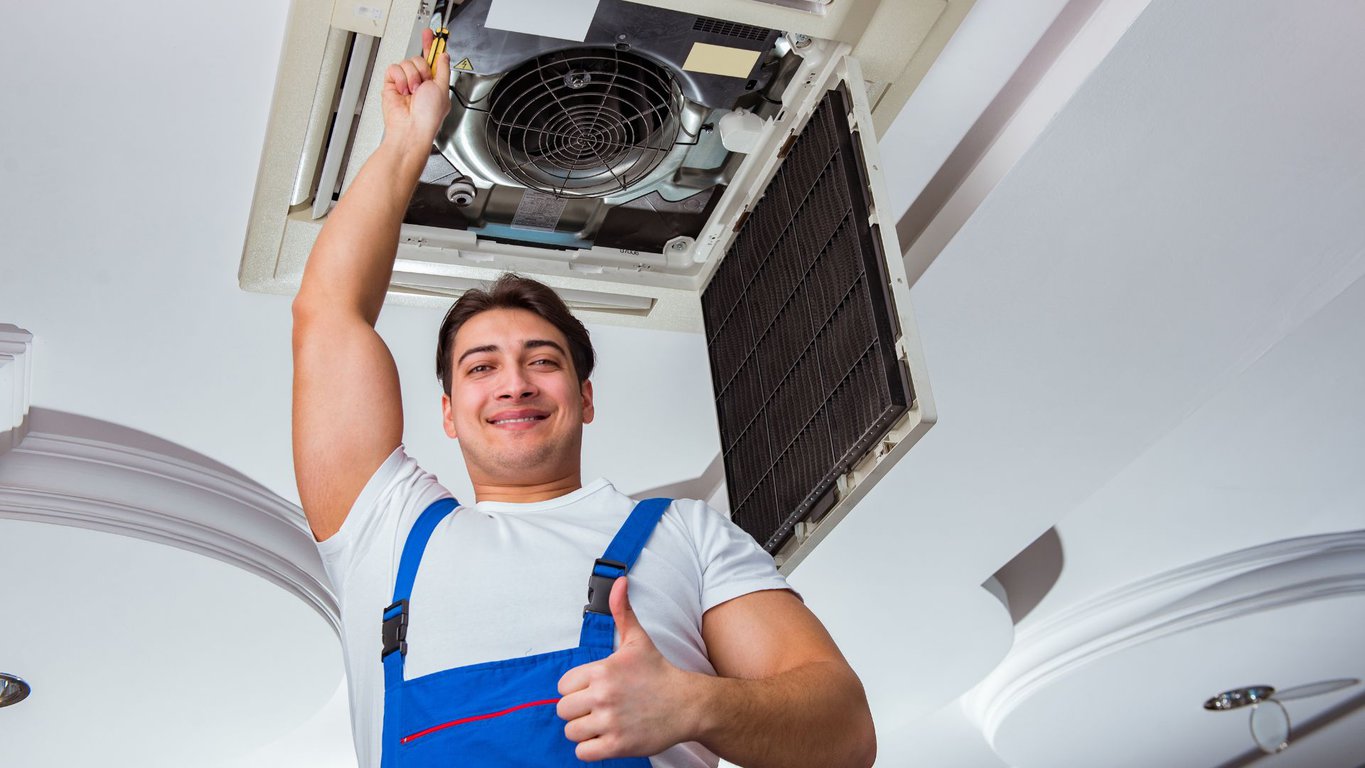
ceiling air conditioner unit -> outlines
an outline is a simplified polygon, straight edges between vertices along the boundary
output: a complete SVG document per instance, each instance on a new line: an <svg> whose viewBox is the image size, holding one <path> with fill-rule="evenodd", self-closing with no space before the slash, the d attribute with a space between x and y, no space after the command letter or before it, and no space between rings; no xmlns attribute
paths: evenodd
<svg viewBox="0 0 1365 768"><path fill-rule="evenodd" d="M790 569L934 421L893 213L877 207L886 196L875 143L966 12L971 0L471 0L456 2L294 0L239 279L245 290L293 293L323 219L383 135L378 92L385 64L415 54L425 27L449 28L453 104L405 217L390 293L391 301L439 306L509 270L551 284L583 319L707 333L732 517Z"/></svg>

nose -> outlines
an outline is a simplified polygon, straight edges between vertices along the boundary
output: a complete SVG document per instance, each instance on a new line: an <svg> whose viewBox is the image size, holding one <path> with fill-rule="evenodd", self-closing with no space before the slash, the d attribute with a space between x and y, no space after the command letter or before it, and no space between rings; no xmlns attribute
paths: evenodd
<svg viewBox="0 0 1365 768"><path fill-rule="evenodd" d="M531 398L537 394L537 390L522 368L518 366L509 366L500 383L497 399L504 401L514 401Z"/></svg>

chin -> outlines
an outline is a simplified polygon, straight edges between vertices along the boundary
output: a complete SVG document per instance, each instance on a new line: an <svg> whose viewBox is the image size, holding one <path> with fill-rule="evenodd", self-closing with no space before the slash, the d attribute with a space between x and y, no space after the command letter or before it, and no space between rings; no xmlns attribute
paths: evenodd
<svg viewBox="0 0 1365 768"><path fill-rule="evenodd" d="M552 446L540 445L520 447L516 449L496 451L489 457L491 466L502 472L533 472L546 470L550 464L556 463L555 459L558 453Z"/></svg>

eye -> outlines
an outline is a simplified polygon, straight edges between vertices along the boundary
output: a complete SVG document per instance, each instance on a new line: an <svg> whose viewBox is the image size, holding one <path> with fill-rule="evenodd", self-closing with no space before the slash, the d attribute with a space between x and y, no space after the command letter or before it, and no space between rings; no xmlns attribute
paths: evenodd
<svg viewBox="0 0 1365 768"><path fill-rule="evenodd" d="M484 364L478 364L470 368L467 373L470 375L476 374L491 370L491 366Z"/></svg>
<svg viewBox="0 0 1365 768"><path fill-rule="evenodd" d="M550 366L558 366L558 361L551 359L538 359L531 362L530 365L537 365L544 364Z"/></svg>

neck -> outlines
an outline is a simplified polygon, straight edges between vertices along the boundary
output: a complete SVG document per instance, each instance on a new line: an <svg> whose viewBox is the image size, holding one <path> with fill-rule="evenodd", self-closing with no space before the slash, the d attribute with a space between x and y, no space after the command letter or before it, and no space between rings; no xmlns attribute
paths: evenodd
<svg viewBox="0 0 1365 768"><path fill-rule="evenodd" d="M541 483L527 485L492 482L473 481L476 502L490 501L520 503L530 503L550 500L574 492L582 487L580 475L576 472L571 475Z"/></svg>

